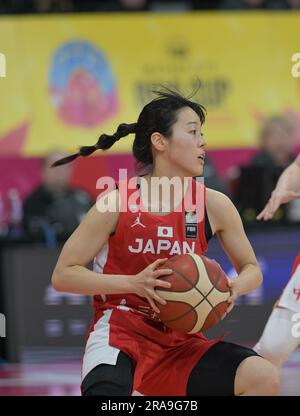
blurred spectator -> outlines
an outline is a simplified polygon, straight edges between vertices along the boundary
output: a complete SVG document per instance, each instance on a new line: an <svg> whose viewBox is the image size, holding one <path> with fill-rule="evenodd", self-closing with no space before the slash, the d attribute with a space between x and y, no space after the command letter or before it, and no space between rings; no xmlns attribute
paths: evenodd
<svg viewBox="0 0 300 416"><path fill-rule="evenodd" d="M150 11L161 12L171 12L169 13L177 12L181 12L188 11L192 10L193 6L192 2L187 0L180 0L176 1L172 0L166 1L161 0L163 1L154 1L150 2L149 7Z"/></svg>
<svg viewBox="0 0 300 416"><path fill-rule="evenodd" d="M224 10L244 10L265 9L279 9L286 8L286 5L285 0L223 0L221 3L220 8Z"/></svg>
<svg viewBox="0 0 300 416"><path fill-rule="evenodd" d="M80 222L83 216L93 204L91 197L84 191L79 189L72 189L68 185L72 169L72 165L66 165L54 168L50 168L53 162L67 155L60 152L55 152L50 154L44 159L42 169L42 184L28 197L24 203L23 212L23 224L25 236L33 240L45 241L50 245L55 244L56 240L65 240L74 230Z"/></svg>
<svg viewBox="0 0 300 416"><path fill-rule="evenodd" d="M37 13L81 12L91 12L95 11L109 12L132 11L167 11L171 12L193 10L211 10L215 9L232 10L278 9L300 9L300 0L201 0L106 0L19 0L0 0L0 13Z"/></svg>
<svg viewBox="0 0 300 416"><path fill-rule="evenodd" d="M294 130L292 125L289 120L282 116L273 116L265 121L261 129L259 137L259 144L260 148L259 152L255 155L250 164L252 166L276 167L285 168L293 161L294 157L292 153L294 142Z"/></svg>
<svg viewBox="0 0 300 416"><path fill-rule="evenodd" d="M11 13L40 13L63 12L70 12L74 10L73 4L73 0L0 0L0 12Z"/></svg>
<svg viewBox="0 0 300 416"><path fill-rule="evenodd" d="M229 191L227 186L225 182L218 176L214 166L212 162L206 157L205 161L204 170L204 182L207 187L218 191L224 193L229 196Z"/></svg>
<svg viewBox="0 0 300 416"><path fill-rule="evenodd" d="M145 10L147 7L147 0L120 0L120 6L125 10L132 11L141 10Z"/></svg>
<svg viewBox="0 0 300 416"><path fill-rule="evenodd" d="M91 0L84 0L86 1L78 0L73 0L75 12L95 11L104 12L110 12L133 11L140 11L148 9L148 0L111 0L107 1Z"/></svg>
<svg viewBox="0 0 300 416"><path fill-rule="evenodd" d="M70 12L74 10L74 6L73 5L72 0L33 0L33 6L35 11L39 13L49 13L66 12Z"/></svg>
<svg viewBox="0 0 300 416"><path fill-rule="evenodd" d="M293 9L300 9L300 0L286 0L287 4L287 7Z"/></svg>
<svg viewBox="0 0 300 416"><path fill-rule="evenodd" d="M235 202L243 220L245 225L260 226L261 228L261 223L257 224L256 217L267 201L281 173L294 159L292 152L294 141L294 129L292 124L284 116L275 116L268 118L263 124L259 136L259 150L248 166L240 168L237 184L235 198ZM288 214L289 206L285 205L278 210L277 215L274 220L280 224L289 222Z"/></svg>

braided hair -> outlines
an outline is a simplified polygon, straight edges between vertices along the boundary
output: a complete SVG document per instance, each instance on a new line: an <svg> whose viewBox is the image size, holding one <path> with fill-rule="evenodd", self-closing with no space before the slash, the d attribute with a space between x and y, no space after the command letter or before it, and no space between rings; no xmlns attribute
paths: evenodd
<svg viewBox="0 0 300 416"><path fill-rule="evenodd" d="M77 153L74 154L61 159L53 163L52 167L63 165L73 161L80 156L88 156L95 152L95 151L99 149L104 150L109 149L115 142L128 135L132 133L135 133L136 123L128 124L123 123L118 126L117 131L112 135L105 134L101 134L96 144L91 146L82 146Z"/></svg>
<svg viewBox="0 0 300 416"><path fill-rule="evenodd" d="M205 122L206 110L202 105L190 100L191 96L187 98L182 95L178 92L164 86L163 89L158 91L152 91L158 96L146 105L145 105L138 118L137 123L127 124L123 123L119 125L117 131L113 135L101 134L96 144L92 146L81 146L78 152L55 162L52 166L59 166L70 162L81 156L85 157L90 155L99 149L106 150L113 146L114 143L122 138L134 133L135 137L133 145L133 154L137 162L144 167L153 164L153 158L151 142L151 135L155 132L161 133L164 137L169 138L172 136L172 128L178 118L178 111L183 108L188 107L194 110L199 117L202 125ZM199 90L200 84L197 89L192 96Z"/></svg>

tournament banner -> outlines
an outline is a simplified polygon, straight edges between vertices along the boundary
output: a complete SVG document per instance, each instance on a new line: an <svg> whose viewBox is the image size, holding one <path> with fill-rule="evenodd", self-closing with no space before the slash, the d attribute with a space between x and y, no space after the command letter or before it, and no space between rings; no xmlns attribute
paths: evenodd
<svg viewBox="0 0 300 416"><path fill-rule="evenodd" d="M149 13L127 14L65 14L61 15L0 17L0 54L5 57L5 77L0 76L0 155L39 156L58 148L73 151L80 145L94 144L102 132L113 133L120 122L135 122L143 105L155 96L150 92L161 84L177 88L187 95L197 87L199 78L202 85L194 98L208 108L207 122L203 129L209 148L251 147L257 144L257 131L262 120L271 115L281 113L291 117L300 127L300 79L293 67L292 57L300 50L300 13L264 13L207 13L165 14ZM120 153L130 152L133 137L129 137L118 142L110 151Z"/></svg>

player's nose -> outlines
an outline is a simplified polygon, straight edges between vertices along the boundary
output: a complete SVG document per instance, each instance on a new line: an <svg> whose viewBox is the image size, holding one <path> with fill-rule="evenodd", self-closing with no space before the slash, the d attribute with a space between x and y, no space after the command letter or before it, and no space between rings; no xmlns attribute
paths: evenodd
<svg viewBox="0 0 300 416"><path fill-rule="evenodd" d="M205 138L203 134L199 134L197 142L197 147L203 148L205 150L207 145L206 142Z"/></svg>

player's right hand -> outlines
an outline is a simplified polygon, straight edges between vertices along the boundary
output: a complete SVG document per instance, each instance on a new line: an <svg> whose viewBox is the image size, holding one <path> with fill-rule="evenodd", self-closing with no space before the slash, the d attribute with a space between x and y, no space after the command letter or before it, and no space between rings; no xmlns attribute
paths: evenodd
<svg viewBox="0 0 300 416"><path fill-rule="evenodd" d="M159 259L154 262L145 268L142 272L138 273L135 277L134 286L134 293L138 295L147 299L149 303L152 308L156 313L160 313L160 312L154 301L166 306L166 301L160 296L156 293L155 288L157 287L166 288L170 288L172 284L159 279L162 275L168 275L174 272L170 269L155 269L159 266L163 264L169 259L165 258L163 259Z"/></svg>
<svg viewBox="0 0 300 416"><path fill-rule="evenodd" d="M283 191L273 191L271 197L264 208L261 212L256 218L258 219L256 220L262 220L266 221L272 219L272 218L277 210L281 204L287 203L294 199L300 198L300 194L295 192L289 191L281 192Z"/></svg>

